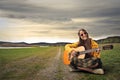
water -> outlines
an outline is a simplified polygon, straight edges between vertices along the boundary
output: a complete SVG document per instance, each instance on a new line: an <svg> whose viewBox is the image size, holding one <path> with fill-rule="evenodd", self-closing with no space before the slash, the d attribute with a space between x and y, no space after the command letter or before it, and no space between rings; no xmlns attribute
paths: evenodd
<svg viewBox="0 0 120 80"><path fill-rule="evenodd" d="M33 48L31 47L0 47L0 49L12 49L23 48Z"/></svg>

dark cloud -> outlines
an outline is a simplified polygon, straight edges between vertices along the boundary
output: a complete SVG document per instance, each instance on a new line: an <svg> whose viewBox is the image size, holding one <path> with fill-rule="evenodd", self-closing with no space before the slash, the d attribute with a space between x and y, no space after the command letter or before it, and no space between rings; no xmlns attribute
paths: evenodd
<svg viewBox="0 0 120 80"><path fill-rule="evenodd" d="M113 7L115 8L107 8L103 9L105 8L98 10L100 11L97 11L93 13L93 18L94 16L97 17L114 17L119 16L120 18L120 7L115 7L117 8Z"/></svg>
<svg viewBox="0 0 120 80"><path fill-rule="evenodd" d="M109 0L111 1L105 1L103 2L102 0L98 1L100 0L96 0L88 1L90 0L81 1L77 0L75 9L69 9L71 10L64 9L66 10L60 9L58 9L49 8L50 5L47 6L49 7L41 6L43 5L39 6L34 5L36 4L31 4L27 3L30 1L24 0L17 1L15 0L1 0L0 3L0 11L1 9L4 13L0 16L2 16L10 18L18 18L22 19L21 18L30 20L35 21L40 21L38 20L43 19L57 21L67 21L72 19L70 18L75 18L77 17L82 18L99 17L105 17L120 16L120 6L117 5L119 1L120 4L120 1L116 0L114 1L114 5L113 3L112 5L113 1ZM96 6L96 3L100 3L98 4ZM57 1L56 4L58 4ZM53 1L55 0L51 0ZM57 8L57 6L55 7ZM48 2L49 4L49 1ZM63 2L64 4L64 1Z"/></svg>
<svg viewBox="0 0 120 80"><path fill-rule="evenodd" d="M74 2L72 3L74 4L70 3L71 6L72 4L73 8L64 8L63 6L63 5L66 6L69 4L69 1L67 3L63 4L64 2L66 0L63 0L63 2L59 3L56 1L54 0L47 0L42 3L45 3L43 4L38 6L34 3L29 4L29 0L0 0L0 11L1 11L0 15L1 17L5 17L14 19L24 19L26 20L35 22L40 23L45 23L47 24L52 23L56 23L60 24L60 22L62 26L59 26L55 28L50 28L52 29L72 31L79 30L77 29L83 28L87 29L93 36L94 34L98 36L101 35L103 35L103 33L107 35L110 35L111 33L111 31L113 31L112 33L118 34L119 32L118 33L120 22L120 0L70 0ZM68 22L72 21L72 18L89 18L89 19L93 18L97 18L97 20L92 22L86 22L70 23L64 24L64 22ZM54 8L51 7L52 5L43 6L45 5L44 4L51 3L50 2L55 5L56 5ZM49 31L35 31L35 33L49 33ZM57 5L58 3L59 4L59 8L61 3L62 5L60 6L63 7L62 9L59 9ZM100 19L98 18L107 18L105 19ZM83 27L86 26L88 27ZM41 0L40 2L42 2ZM54 1L56 2L52 2Z"/></svg>
<svg viewBox="0 0 120 80"><path fill-rule="evenodd" d="M113 30L115 30L120 31L120 27L116 28L113 28ZM119 34L118 33L118 35L119 35Z"/></svg>
<svg viewBox="0 0 120 80"><path fill-rule="evenodd" d="M65 14L61 13L61 11L54 9L53 9L46 7L38 6L40 7L26 3L25 0L20 1L10 0L12 1L8 0L10 1L0 1L0 11L1 9L4 13L3 12L2 16L10 18L25 18L26 20L26 18L30 20L31 18L31 20L34 19L44 18L49 19L57 20L57 18L57 16L60 17L62 17L59 19L58 20L64 20L65 19L63 16L63 19L62 16ZM56 18L54 18L55 16Z"/></svg>
<svg viewBox="0 0 120 80"><path fill-rule="evenodd" d="M0 3L0 9L6 11L18 12L22 12L20 13L24 12L28 12L31 8L27 8L32 6L26 5L28 4L25 4L23 0L19 1L13 0L1 0Z"/></svg>

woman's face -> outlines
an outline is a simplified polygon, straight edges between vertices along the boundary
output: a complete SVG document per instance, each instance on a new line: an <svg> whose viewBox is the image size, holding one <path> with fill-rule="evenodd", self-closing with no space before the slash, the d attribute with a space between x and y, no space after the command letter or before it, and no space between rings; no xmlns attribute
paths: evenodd
<svg viewBox="0 0 120 80"><path fill-rule="evenodd" d="M82 40L86 40L88 37L87 38L87 33L83 31L80 31L79 34Z"/></svg>

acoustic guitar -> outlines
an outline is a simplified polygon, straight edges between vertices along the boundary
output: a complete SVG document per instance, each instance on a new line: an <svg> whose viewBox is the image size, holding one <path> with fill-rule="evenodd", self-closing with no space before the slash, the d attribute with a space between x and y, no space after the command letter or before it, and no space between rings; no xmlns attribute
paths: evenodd
<svg viewBox="0 0 120 80"><path fill-rule="evenodd" d="M75 49L78 51L77 54L79 59L84 59L85 57L85 55L86 53L95 52L99 50L108 50L113 49L113 45L106 45L104 46L100 47L102 48L95 48L87 50L85 50L84 46L81 46ZM63 63L67 65L69 65L70 64L69 55L68 51L65 50L63 56Z"/></svg>

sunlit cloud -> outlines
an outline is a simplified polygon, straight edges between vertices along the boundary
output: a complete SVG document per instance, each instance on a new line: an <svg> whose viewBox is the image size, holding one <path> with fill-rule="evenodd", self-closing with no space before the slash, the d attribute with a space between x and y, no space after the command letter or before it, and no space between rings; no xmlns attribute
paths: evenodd
<svg viewBox="0 0 120 80"><path fill-rule="evenodd" d="M95 18L73 18L72 21L76 23L85 23L94 22L98 21L105 20L108 18L106 17L99 17Z"/></svg>

